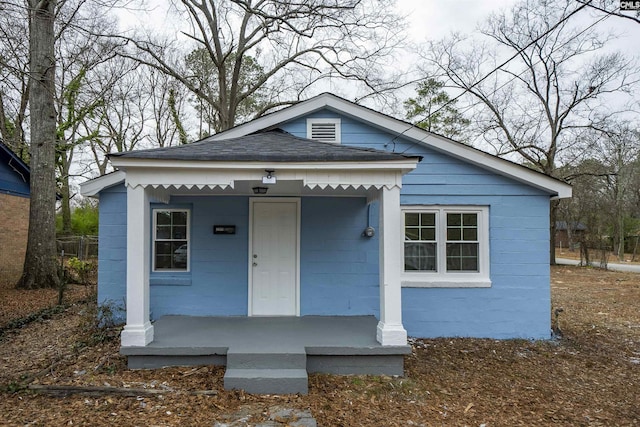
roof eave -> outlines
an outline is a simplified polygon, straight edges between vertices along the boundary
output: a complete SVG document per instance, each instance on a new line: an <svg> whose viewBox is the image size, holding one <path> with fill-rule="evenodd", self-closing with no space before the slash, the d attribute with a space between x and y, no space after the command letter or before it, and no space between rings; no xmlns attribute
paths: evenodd
<svg viewBox="0 0 640 427"><path fill-rule="evenodd" d="M285 169L289 170L300 169L325 170L358 169L375 169L414 170L420 158L417 156L399 160L359 161L310 161L290 162L268 161L210 161L155 159L123 158L112 158L112 163L114 167L125 170L129 168L181 169L263 169L267 168L274 169Z"/></svg>
<svg viewBox="0 0 640 427"><path fill-rule="evenodd" d="M95 178L80 184L81 194L86 197L98 197L100 192L107 188L109 188L119 184L125 181L126 175L124 171L115 171L115 172Z"/></svg>
<svg viewBox="0 0 640 427"><path fill-rule="evenodd" d="M144 159L113 157L112 162L113 166L120 169L115 172L81 183L81 195L89 197L99 197L99 193L105 189L116 185L125 182L127 170L133 171L164 171L164 174L179 173L180 170L200 171L205 170L253 170L276 169L276 175L278 170L307 171L319 170L328 172L337 170L366 171L377 171L381 173L394 172L404 175L414 169L419 161L419 157L412 157L405 160L372 161L362 162L254 162L225 162L170 160Z"/></svg>
<svg viewBox="0 0 640 427"><path fill-rule="evenodd" d="M7 146L0 140L0 148L6 155L9 159L9 165L13 168L16 173L20 175L24 182L29 183L30 181L30 169L28 165L16 154Z"/></svg>

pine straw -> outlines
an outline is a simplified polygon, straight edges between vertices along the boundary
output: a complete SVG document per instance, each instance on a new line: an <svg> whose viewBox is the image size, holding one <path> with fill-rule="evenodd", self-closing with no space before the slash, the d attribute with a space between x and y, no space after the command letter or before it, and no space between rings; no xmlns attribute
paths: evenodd
<svg viewBox="0 0 640 427"><path fill-rule="evenodd" d="M413 353L406 357L406 377L310 375L309 396L258 396L222 390L224 369L220 367L171 368L148 371L130 371L119 354L117 340L86 346L79 345L87 331L79 329L86 306L78 305L44 323L34 323L0 343L0 383L5 388L17 388L27 383L84 386L108 386L167 390L161 395L130 397L107 395L101 397L73 396L62 398L21 391L16 393L4 392L0 397L0 424L13 425L209 425L242 417L249 421L235 425L253 425L267 418L274 407L310 409L320 426L515 426L519 425L640 426L640 275L555 266L552 270L552 293L554 308L564 308L558 320L565 337L559 340L534 342L524 340L438 339L413 341ZM214 395L193 395L185 392L195 390L213 390Z"/></svg>
<svg viewBox="0 0 640 427"><path fill-rule="evenodd" d="M15 323L20 319L26 318L40 311L55 307L58 303L58 289L47 289L29 290L15 289L14 284L2 284L0 287L0 329L6 328L11 322ZM76 302L86 298L95 293L95 286L86 285L69 284L63 295L63 304L67 303Z"/></svg>

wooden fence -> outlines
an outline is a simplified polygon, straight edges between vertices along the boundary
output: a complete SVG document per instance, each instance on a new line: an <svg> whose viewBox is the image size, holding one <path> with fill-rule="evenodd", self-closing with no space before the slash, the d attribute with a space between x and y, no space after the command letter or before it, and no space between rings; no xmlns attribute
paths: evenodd
<svg viewBox="0 0 640 427"><path fill-rule="evenodd" d="M91 258L97 258L98 254L98 236L61 236L56 239L57 245L57 251L59 255L63 255L65 257L76 257L81 260L87 260Z"/></svg>

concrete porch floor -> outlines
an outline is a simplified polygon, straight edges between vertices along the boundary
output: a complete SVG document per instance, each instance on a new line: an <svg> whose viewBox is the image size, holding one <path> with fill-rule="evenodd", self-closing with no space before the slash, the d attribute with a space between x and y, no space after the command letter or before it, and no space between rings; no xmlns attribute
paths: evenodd
<svg viewBox="0 0 640 427"><path fill-rule="evenodd" d="M133 369L150 369L168 366L215 365L227 366L225 388L242 388L257 393L269 393L306 392L306 373L403 375L403 356L411 351L410 346L383 346L376 341L377 319L373 316L237 317L215 317L163 316L154 323L154 341L143 347L121 347L121 354L128 356L128 366ZM290 377L294 369L304 372L304 387L274 387L274 380L264 381L264 377ZM240 372L248 381L237 383L230 379L227 387L227 378ZM261 383L261 377L266 387L256 386Z"/></svg>

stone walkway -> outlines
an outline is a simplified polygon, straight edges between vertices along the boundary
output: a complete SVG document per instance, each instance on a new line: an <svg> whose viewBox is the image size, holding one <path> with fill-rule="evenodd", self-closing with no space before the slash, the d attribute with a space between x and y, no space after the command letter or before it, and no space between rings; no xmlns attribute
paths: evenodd
<svg viewBox="0 0 640 427"><path fill-rule="evenodd" d="M269 420L256 422L252 420L258 418L256 412L256 408L249 406L245 406L235 413L224 416L227 421L221 422L216 422L213 427L246 427L250 426L254 427L317 427L317 423L309 410L302 410L277 406L269 407L267 411Z"/></svg>

